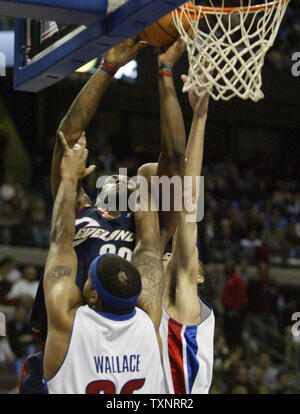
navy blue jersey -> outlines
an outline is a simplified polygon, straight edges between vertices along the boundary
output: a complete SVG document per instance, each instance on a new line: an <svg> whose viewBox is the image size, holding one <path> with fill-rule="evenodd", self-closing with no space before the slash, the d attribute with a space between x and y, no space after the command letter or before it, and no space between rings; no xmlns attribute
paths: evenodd
<svg viewBox="0 0 300 414"><path fill-rule="evenodd" d="M76 283L81 291L87 278L90 264L96 257L105 253L110 253L117 254L130 262L135 245L135 230L134 215L131 213L126 213L114 218L109 218L94 207L88 207L80 211L76 218L76 230L73 245L77 255L78 261L78 267Z"/></svg>
<svg viewBox="0 0 300 414"><path fill-rule="evenodd" d="M77 255L78 263L78 267L76 281L77 286L82 290L87 279L90 264L97 256L108 252L119 255L127 260L131 261L132 254L135 246L135 225L133 213L125 213L115 218L111 218L94 207L85 207L79 211L76 217L76 227L73 245ZM31 320L31 326L34 331L38 330L42 340L45 341L47 332L47 319L43 288L43 277L40 281L32 311Z"/></svg>

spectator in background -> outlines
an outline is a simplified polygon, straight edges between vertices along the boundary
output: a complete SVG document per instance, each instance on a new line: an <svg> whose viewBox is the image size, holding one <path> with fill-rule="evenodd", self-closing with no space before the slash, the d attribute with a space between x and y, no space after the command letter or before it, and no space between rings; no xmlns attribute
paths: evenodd
<svg viewBox="0 0 300 414"><path fill-rule="evenodd" d="M236 375L239 369L243 364L242 360L243 360L245 356L243 354L242 348L237 347L232 351L231 351L229 355L224 362L222 372L222 379L224 382L225 388L225 392L226 392L230 391L231 387L232 387L233 379Z"/></svg>
<svg viewBox="0 0 300 414"><path fill-rule="evenodd" d="M265 386L263 378L264 373L263 369L259 368L260 367L255 367L253 370L252 375L250 378L249 394L259 394L259 392L262 386Z"/></svg>
<svg viewBox="0 0 300 414"><path fill-rule="evenodd" d="M249 269L248 271L249 264L247 259L246 258L242 258L240 261L239 265L240 265L239 269L239 273L244 281L247 288L248 281L250 276L249 275Z"/></svg>
<svg viewBox="0 0 300 414"><path fill-rule="evenodd" d="M249 393L250 385L251 387L249 380L249 372L248 367L244 364L242 364L237 370L235 374L232 379L232 383L231 388L232 389L231 393L235 393L233 391L233 389L238 386L244 386L247 391L247 393Z"/></svg>
<svg viewBox="0 0 300 414"><path fill-rule="evenodd" d="M293 215L291 216L296 216L300 215L300 193L298 192L290 194L292 195L287 206L287 210L288 214Z"/></svg>
<svg viewBox="0 0 300 414"><path fill-rule="evenodd" d="M1 260L0 265L0 281L5 280L12 284L18 280L21 276L21 272L17 269L16 264L14 259L10 257L6 257Z"/></svg>
<svg viewBox="0 0 300 414"><path fill-rule="evenodd" d="M264 384L268 387L268 389L274 392L276 388L276 377L278 373L278 371L272 364L272 360L269 354L265 353L261 353L259 356L258 361L258 367L262 369L263 371L263 380Z"/></svg>
<svg viewBox="0 0 300 414"><path fill-rule="evenodd" d="M224 361L228 357L229 351L228 347L226 345L224 337L216 332L215 338L214 341L214 372L218 372L222 370Z"/></svg>
<svg viewBox="0 0 300 414"><path fill-rule="evenodd" d="M288 229L286 237L287 241L288 248L290 249L290 256L293 256L292 250L293 251L296 249L300 249L300 237L297 232L295 223L294 222L290 222L288 225Z"/></svg>
<svg viewBox="0 0 300 414"><path fill-rule="evenodd" d="M44 201L41 199L37 199L32 210L30 214L31 229L33 241L35 246L40 247L47 247L49 244L50 228L47 217L47 213Z"/></svg>
<svg viewBox="0 0 300 414"><path fill-rule="evenodd" d="M265 224L267 228L271 223L272 221L275 223L276 223L278 229L282 230L282 232L285 232L287 228L288 223L286 218L284 217L282 211L280 210L284 210L276 206L271 209L271 213L269 217L265 220ZM282 204L283 204L285 199L284 195L282 195Z"/></svg>
<svg viewBox="0 0 300 414"><path fill-rule="evenodd" d="M33 303L36 293L38 286L38 273L37 269L33 266L30 265L25 267L22 273L22 278L15 283L10 291L7 296L7 299L16 299L20 300L24 297L28 298L33 305Z"/></svg>
<svg viewBox="0 0 300 414"><path fill-rule="evenodd" d="M7 323L7 336L9 339L9 343L12 350L16 358L14 362L15 376L19 378L22 366L25 358L30 354L36 351L37 345L32 333L29 323L29 311L23 306L21 305L16 308L15 312L14 319Z"/></svg>
<svg viewBox="0 0 300 414"><path fill-rule="evenodd" d="M3 202L7 202L11 200L15 195L16 193L15 180L13 176L14 175L8 175L6 176L4 181L0 187L0 198Z"/></svg>
<svg viewBox="0 0 300 414"><path fill-rule="evenodd" d="M283 370L279 372L276 378L277 380L276 394L285 394L286 392L290 387L290 379L289 372L285 370Z"/></svg>
<svg viewBox="0 0 300 414"><path fill-rule="evenodd" d="M246 224L248 229L250 230L254 230L258 233L256 234L260 234L262 227L261 217L260 216L257 210L257 208L253 207L245 214L245 216Z"/></svg>
<svg viewBox="0 0 300 414"><path fill-rule="evenodd" d="M244 326L246 308L248 304L246 289L245 283L241 276L236 273L236 270L233 264L230 263L225 266L226 281L222 293L222 301L224 309L224 334L227 346L231 349L242 345L242 338Z"/></svg>
<svg viewBox="0 0 300 414"><path fill-rule="evenodd" d="M232 388L231 393L232 394L248 394L249 392L248 393L248 388L243 385L239 384L237 385L236 385Z"/></svg>
<svg viewBox="0 0 300 414"><path fill-rule="evenodd" d="M116 163L115 158L112 152L112 148L110 144L105 144L105 145L100 153L97 157L98 163L98 167L103 173L103 175L108 175L108 176L112 175L115 171L116 167Z"/></svg>
<svg viewBox="0 0 300 414"><path fill-rule="evenodd" d="M2 336L0 336L0 367L1 369L1 364L11 363L14 361L15 357L9 344L9 342L7 338Z"/></svg>
<svg viewBox="0 0 300 414"><path fill-rule="evenodd" d="M257 236L257 232L254 230L250 230L248 236L244 238L240 241L240 245L242 250L242 256L246 258L253 263L255 263L257 255L257 250L262 246L262 242Z"/></svg>
<svg viewBox="0 0 300 414"><path fill-rule="evenodd" d="M5 305L12 305L8 299L7 296L12 287L13 283L17 281L20 278L21 274L18 269L16 269L14 260L10 257L6 257L1 261L0 266L0 304Z"/></svg>
<svg viewBox="0 0 300 414"><path fill-rule="evenodd" d="M258 279L252 278L249 280L247 289L249 304L249 312L251 316L261 324L265 325L277 331L278 327L276 316L277 308L277 302L278 292L274 285L269 281L269 268L267 262L262 262L257 265ZM258 335L260 339L268 342L269 344L270 337L265 331L264 326L260 326L253 331L254 336Z"/></svg>
<svg viewBox="0 0 300 414"><path fill-rule="evenodd" d="M286 238L282 230L278 226L278 222L277 218L271 217L269 227L262 232L261 238L262 242L267 248L269 253L273 256L279 256L285 253L288 246Z"/></svg>
<svg viewBox="0 0 300 414"><path fill-rule="evenodd" d="M214 217L212 211L208 210L205 215L205 219L203 223L204 229L204 238L206 243L208 243L212 242L215 238L215 224Z"/></svg>
<svg viewBox="0 0 300 414"><path fill-rule="evenodd" d="M14 230L15 229L22 224L22 219L19 214L15 211L10 203L4 203L0 210L0 243L7 244L13 244L15 239Z"/></svg>

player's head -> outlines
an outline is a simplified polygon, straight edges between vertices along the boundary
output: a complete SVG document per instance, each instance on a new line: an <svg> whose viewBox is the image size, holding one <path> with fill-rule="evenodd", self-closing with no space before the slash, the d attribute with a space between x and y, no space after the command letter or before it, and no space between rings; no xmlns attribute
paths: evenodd
<svg viewBox="0 0 300 414"><path fill-rule="evenodd" d="M206 267L201 260L198 260L198 271L196 275L195 275L197 278L197 282L198 288L202 285L207 278L208 276L207 268ZM162 263L164 271L168 265L172 257L172 253L165 253L162 258Z"/></svg>
<svg viewBox="0 0 300 414"><path fill-rule="evenodd" d="M133 264L117 255L111 254L105 254L94 259L90 265L89 276L86 282L83 290L83 294L89 306L94 309L99 311L120 314L127 313L133 310L140 294L142 285L140 273Z"/></svg>
<svg viewBox="0 0 300 414"><path fill-rule="evenodd" d="M128 205L127 201L128 198L135 188L130 182L129 177L124 175L112 175L107 177L102 187L98 193L96 201L96 207L106 212L111 211L119 211L120 205L126 203L126 209Z"/></svg>

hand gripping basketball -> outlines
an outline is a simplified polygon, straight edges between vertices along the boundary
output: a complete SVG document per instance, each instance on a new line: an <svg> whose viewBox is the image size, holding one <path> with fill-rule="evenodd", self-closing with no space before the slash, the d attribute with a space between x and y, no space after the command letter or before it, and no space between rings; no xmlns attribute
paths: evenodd
<svg viewBox="0 0 300 414"><path fill-rule="evenodd" d="M144 47L148 45L148 43L144 41L135 42L137 36L132 36L134 37L128 39L124 41L118 45L107 51L104 57L104 62L114 69L117 70L135 58L139 50Z"/></svg>

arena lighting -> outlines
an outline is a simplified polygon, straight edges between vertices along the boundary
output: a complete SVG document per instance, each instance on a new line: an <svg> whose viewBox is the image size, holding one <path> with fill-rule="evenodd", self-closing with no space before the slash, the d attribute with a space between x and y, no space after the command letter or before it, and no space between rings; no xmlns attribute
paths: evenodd
<svg viewBox="0 0 300 414"><path fill-rule="evenodd" d="M14 42L15 36L14 31L0 31L0 51L3 55L4 53L6 66L8 68L14 67Z"/></svg>
<svg viewBox="0 0 300 414"><path fill-rule="evenodd" d="M137 77L137 62L136 60L132 60L118 70L114 77L117 79L122 79L123 77L129 79L135 80Z"/></svg>
<svg viewBox="0 0 300 414"><path fill-rule="evenodd" d="M96 58L92 60L87 63L78 69L77 68L76 72L83 73L89 72L94 68L96 64L98 59Z"/></svg>

